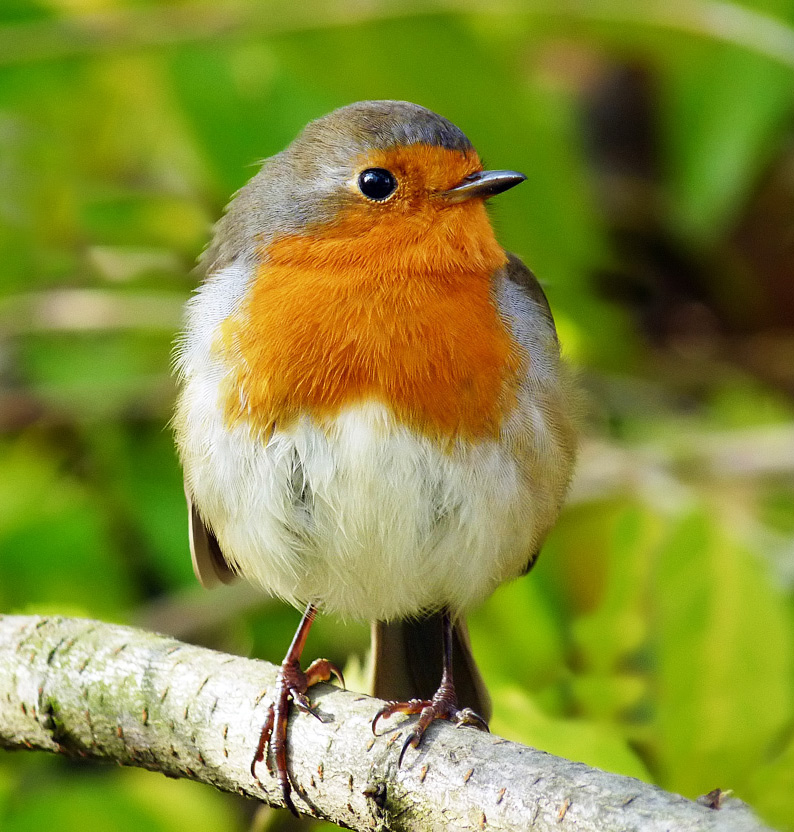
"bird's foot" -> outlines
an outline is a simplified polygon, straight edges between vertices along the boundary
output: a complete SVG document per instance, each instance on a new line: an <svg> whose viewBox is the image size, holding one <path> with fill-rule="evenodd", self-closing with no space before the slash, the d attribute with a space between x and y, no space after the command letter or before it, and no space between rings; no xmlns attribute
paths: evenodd
<svg viewBox="0 0 794 832"><path fill-rule="evenodd" d="M257 782L256 765L264 760L271 776L275 775L281 788L286 807L297 817L298 813L291 798L293 785L287 765L287 731L290 700L294 702L298 709L311 714L321 721L321 717L311 704L307 695L308 689L315 684L328 681L333 674L344 688L345 684L341 671L332 663L324 659L315 660L304 673L299 662L288 657L283 663L277 676L274 692L260 736L255 756L251 765L251 772Z"/></svg>
<svg viewBox="0 0 794 832"><path fill-rule="evenodd" d="M452 684L443 683L431 700L414 699L404 702L391 702L377 712L370 726L375 734L379 720L388 718L397 712L408 715L419 714L419 718L410 731L402 747L398 761L399 767L408 748L416 748L420 743L427 729L434 720L441 719L449 720L457 726L470 725L487 732L489 731L487 722L470 708L458 708L456 694Z"/></svg>

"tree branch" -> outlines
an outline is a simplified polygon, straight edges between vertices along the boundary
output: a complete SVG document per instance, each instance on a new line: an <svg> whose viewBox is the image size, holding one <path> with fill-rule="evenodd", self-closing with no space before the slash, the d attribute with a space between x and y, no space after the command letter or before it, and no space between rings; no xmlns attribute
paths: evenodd
<svg viewBox="0 0 794 832"><path fill-rule="evenodd" d="M82 619L0 615L0 748L37 749L143 767L177 777L185 777L282 806L278 785L262 765L258 784L249 768L267 704L262 692L275 681L275 666L207 650L144 631ZM399 771L400 729L373 738L369 723L381 703L371 698L319 685L311 694L325 721L294 712L290 722L291 770L301 792L294 797L301 810L359 830L425 830L436 829L580 831L728 830L758 832L764 828L737 799L715 810L631 778L610 774L473 730L458 730L447 724L434 724L420 750L410 751Z"/></svg>

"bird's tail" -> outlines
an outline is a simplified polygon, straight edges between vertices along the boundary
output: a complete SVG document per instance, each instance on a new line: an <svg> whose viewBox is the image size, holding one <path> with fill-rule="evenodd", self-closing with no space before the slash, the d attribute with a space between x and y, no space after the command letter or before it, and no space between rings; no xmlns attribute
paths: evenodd
<svg viewBox="0 0 794 832"><path fill-rule="evenodd" d="M413 698L430 699L438 689L442 673L442 618L440 612L422 618L389 623L374 622L372 626L373 659L372 694L381 699L403 701ZM491 714L490 698L473 656L466 624L462 619L453 626L453 678L460 708L470 708L487 721Z"/></svg>

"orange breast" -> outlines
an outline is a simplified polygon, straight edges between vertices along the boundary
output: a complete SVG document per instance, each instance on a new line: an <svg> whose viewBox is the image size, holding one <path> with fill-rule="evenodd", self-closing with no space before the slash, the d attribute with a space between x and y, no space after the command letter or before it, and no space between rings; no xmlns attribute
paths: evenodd
<svg viewBox="0 0 794 832"><path fill-rule="evenodd" d="M404 199L414 198L413 205L353 205L334 226L311 236L294 235L279 239L267 248L243 309L224 323L218 346L231 370L224 396L228 423L245 421L266 436L275 425L285 427L304 412L321 421L336 414L346 405L372 398L386 402L400 421L436 439L494 436L514 401L514 384L524 359L494 307L491 276L505 261L480 200L445 207L406 192ZM447 158L444 174L459 182L460 171L450 170ZM393 158L367 163L396 166Z"/></svg>

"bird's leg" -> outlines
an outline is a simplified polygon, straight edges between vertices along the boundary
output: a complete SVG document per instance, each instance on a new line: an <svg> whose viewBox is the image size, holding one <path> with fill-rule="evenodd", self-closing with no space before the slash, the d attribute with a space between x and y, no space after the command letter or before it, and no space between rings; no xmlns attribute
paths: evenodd
<svg viewBox="0 0 794 832"><path fill-rule="evenodd" d="M376 714L372 722L372 730L374 734L380 719L387 718L396 713L411 715L420 714L419 718L411 730L402 747L398 762L399 767L408 747L417 747L430 724L437 719L447 719L459 726L464 725L471 725L481 730L488 731L488 726L485 720L469 708L459 709L453 680L452 663L452 646L453 642L452 621L449 612L445 611L442 615L443 668L441 682L433 698L429 700L413 699L406 702L390 702Z"/></svg>
<svg viewBox="0 0 794 832"><path fill-rule="evenodd" d="M317 683L328 681L333 674L344 688L344 681L341 671L332 663L324 659L315 660L304 673L300 666L300 660L307 637L317 611L313 604L308 604L276 678L275 689L251 767L251 773L257 780L256 765L265 759L269 772L277 777L286 805L294 815L298 813L291 798L292 784L287 764L287 729L290 699L301 710L320 718L306 695L308 688ZM275 773L271 765L271 755L275 763Z"/></svg>

